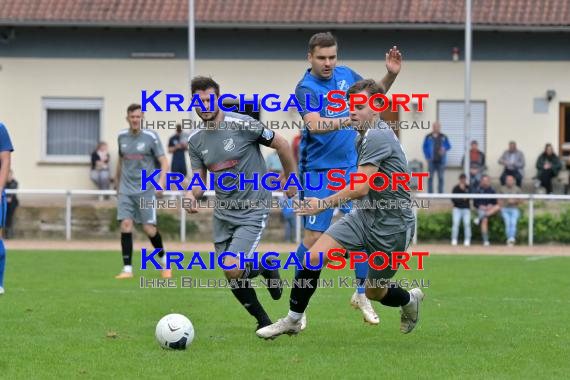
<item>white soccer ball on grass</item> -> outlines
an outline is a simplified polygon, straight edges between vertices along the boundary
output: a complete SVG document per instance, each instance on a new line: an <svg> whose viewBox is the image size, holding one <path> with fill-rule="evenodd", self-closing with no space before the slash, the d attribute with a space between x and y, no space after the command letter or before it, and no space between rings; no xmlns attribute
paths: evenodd
<svg viewBox="0 0 570 380"><path fill-rule="evenodd" d="M193 324L191 322L186 316L179 314L169 314L160 319L157 325L155 335L157 340L162 347L167 349L184 350L191 344L195 336Z"/></svg>

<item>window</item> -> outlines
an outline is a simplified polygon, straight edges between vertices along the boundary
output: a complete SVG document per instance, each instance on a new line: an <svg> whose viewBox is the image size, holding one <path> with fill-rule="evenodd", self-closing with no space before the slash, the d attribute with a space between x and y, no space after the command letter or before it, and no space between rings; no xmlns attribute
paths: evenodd
<svg viewBox="0 0 570 380"><path fill-rule="evenodd" d="M50 162L59 162L78 163L89 162L91 153L95 148L100 139L103 102L100 98L89 99L85 98L43 98L43 120L42 160Z"/></svg>
<svg viewBox="0 0 570 380"><path fill-rule="evenodd" d="M447 166L461 167L461 162L464 155L465 149L464 116L464 101L438 101L438 111L437 109L438 119L441 124L441 131L448 136L452 147L448 154ZM486 149L486 103L483 101L471 101L471 128L469 140L477 140L479 149L484 153Z"/></svg>

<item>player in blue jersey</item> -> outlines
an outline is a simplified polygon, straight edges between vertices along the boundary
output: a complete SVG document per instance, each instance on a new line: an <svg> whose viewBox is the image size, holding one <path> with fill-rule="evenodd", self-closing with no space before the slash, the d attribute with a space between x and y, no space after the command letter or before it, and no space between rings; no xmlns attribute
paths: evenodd
<svg viewBox="0 0 570 380"><path fill-rule="evenodd" d="M6 217L7 203L5 191L5 187L10 170L11 160L11 152L14 150L6 127L0 122L0 295L4 295L4 283L3 285L6 257L6 253L3 241L3 230L5 223Z"/></svg>
<svg viewBox="0 0 570 380"><path fill-rule="evenodd" d="M308 128L303 131L300 146L299 176L302 180L308 172L312 187L317 187L322 176L322 189L315 191L306 189L299 193L301 198L307 197L326 198L335 192L326 188L328 182L325 174L331 169L341 169L346 171L345 181L349 183L349 174L357 171L357 154L354 142L358 132L349 128L350 122L348 108L336 113L326 109L329 104L326 94L333 90L347 91L353 84L363 78L347 66L337 66L337 42L334 36L328 32L314 34L309 40L308 59L311 66L296 87L296 96L303 109L300 113ZM297 257L303 259L307 248L312 246L331 224L334 210L330 209L319 214L303 218L304 238L297 250ZM385 56L387 72L383 79L376 83L387 93L400 70L402 57L395 45ZM379 324L379 318L365 294L364 286L359 286L351 298L351 306L362 311L365 322L375 325ZM361 285L365 281L368 268L366 263L360 263L355 266L355 275ZM331 128L323 128L324 123L332 123ZM312 112L307 109L316 109L320 107L320 112ZM306 324L305 315L303 321L303 329ZM342 209L345 214L351 209Z"/></svg>

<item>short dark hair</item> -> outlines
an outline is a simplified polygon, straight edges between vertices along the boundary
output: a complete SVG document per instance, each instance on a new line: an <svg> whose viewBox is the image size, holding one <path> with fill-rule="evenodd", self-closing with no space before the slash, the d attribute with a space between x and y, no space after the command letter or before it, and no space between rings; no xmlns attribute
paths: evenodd
<svg viewBox="0 0 570 380"><path fill-rule="evenodd" d="M361 79L352 85L347 92L347 96L351 94L354 94L362 92L366 90L370 96L378 94L385 94L384 89L373 79Z"/></svg>
<svg viewBox="0 0 570 380"><path fill-rule="evenodd" d="M310 53L313 53L316 48L319 47L323 48L326 47L337 46L337 41L335 37L329 32L320 32L322 33L317 33L312 36L309 41L308 47Z"/></svg>
<svg viewBox="0 0 570 380"><path fill-rule="evenodd" d="M127 114L128 114L137 110L140 109L142 110L142 106L140 104L132 103L134 104L130 104L127 109Z"/></svg>
<svg viewBox="0 0 570 380"><path fill-rule="evenodd" d="M220 93L220 88L219 84L210 77L201 76L197 76L192 79L191 84L191 93L194 94L199 90L201 91L205 91L211 88L213 88L217 97Z"/></svg>
<svg viewBox="0 0 570 380"><path fill-rule="evenodd" d="M463 173L459 175L459 179L466 179L467 178L466 174Z"/></svg>

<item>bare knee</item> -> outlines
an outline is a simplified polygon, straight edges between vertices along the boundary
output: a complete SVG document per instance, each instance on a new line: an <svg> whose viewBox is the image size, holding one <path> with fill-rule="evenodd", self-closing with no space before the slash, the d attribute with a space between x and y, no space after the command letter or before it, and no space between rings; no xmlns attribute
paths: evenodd
<svg viewBox="0 0 570 380"><path fill-rule="evenodd" d="M143 230L147 236L152 237L156 235L157 231L157 227L154 225L148 224L144 224L143 226Z"/></svg>
<svg viewBox="0 0 570 380"><path fill-rule="evenodd" d="M321 262L325 259L320 257L321 253L317 252L311 252L310 255L310 259L309 261L311 265L313 268L320 265L321 263ZM324 256L324 253L323 254Z"/></svg>
<svg viewBox="0 0 570 380"><path fill-rule="evenodd" d="M239 262L237 258L230 257L226 257L224 261L224 265L230 267L234 265L236 266L231 269L224 269L224 274L227 280L237 279L241 278L243 271L244 270L239 269Z"/></svg>
<svg viewBox="0 0 570 380"><path fill-rule="evenodd" d="M236 268L234 269L224 270L224 274L227 280L237 279L241 278L241 276L243 272L244 271Z"/></svg>
<svg viewBox="0 0 570 380"><path fill-rule="evenodd" d="M122 233L131 233L133 228L133 223L132 219L124 219L126 220L122 220L120 224L120 229Z"/></svg>

